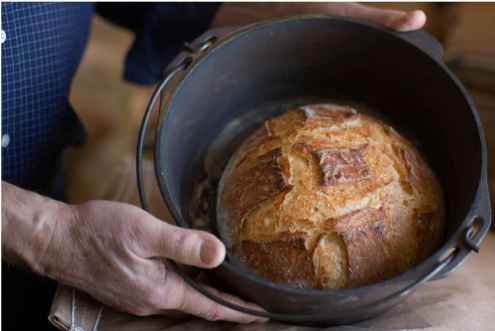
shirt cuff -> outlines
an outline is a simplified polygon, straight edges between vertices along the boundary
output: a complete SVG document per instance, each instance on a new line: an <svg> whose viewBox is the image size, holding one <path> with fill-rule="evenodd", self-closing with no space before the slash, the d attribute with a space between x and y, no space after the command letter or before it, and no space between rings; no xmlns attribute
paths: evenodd
<svg viewBox="0 0 495 331"><path fill-rule="evenodd" d="M150 85L155 84L161 80L166 67L181 50L184 42L191 42L208 28L221 3L156 3L155 7L150 13L149 19L145 20L137 32L135 41L128 54L125 65L124 79L131 82L142 85Z"/></svg>

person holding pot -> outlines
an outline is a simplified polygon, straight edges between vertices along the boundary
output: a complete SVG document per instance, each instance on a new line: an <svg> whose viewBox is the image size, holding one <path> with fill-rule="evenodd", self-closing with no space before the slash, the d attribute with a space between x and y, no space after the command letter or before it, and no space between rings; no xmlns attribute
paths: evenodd
<svg viewBox="0 0 495 331"><path fill-rule="evenodd" d="M193 40L210 27L245 24L277 17L308 14L340 15L362 19L400 31L420 29L427 19L422 11L407 13L389 10L380 10L353 3L105 3L2 3L2 228L3 324L6 328L49 327L47 317L58 281L84 291L98 300L117 309L141 316L160 314L175 316L190 314L210 320L224 320L242 323L265 322L263 318L243 314L212 302L192 289L175 272L167 270L159 258L166 257L187 265L203 268L214 268L224 260L226 251L221 241L209 233L172 226L133 206L109 201L93 201L78 205L65 204L64 188L63 150L69 145L82 144L85 139L85 131L68 102L70 85L86 43L92 15L96 12L113 22L134 31L137 36L126 60L124 79L143 85L157 84L166 66L180 50L183 42ZM251 309L262 309L256 305L210 288L212 292L229 301Z"/></svg>

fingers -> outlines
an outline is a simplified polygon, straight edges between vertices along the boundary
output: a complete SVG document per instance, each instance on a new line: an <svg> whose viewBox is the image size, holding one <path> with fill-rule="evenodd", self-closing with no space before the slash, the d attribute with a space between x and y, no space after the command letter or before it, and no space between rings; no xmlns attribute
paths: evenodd
<svg viewBox="0 0 495 331"><path fill-rule="evenodd" d="M426 21L426 16L424 12L419 10L407 13L402 11L378 9L355 3L336 3L334 8L335 12L331 14L361 19L374 23L402 32L410 31L422 28Z"/></svg>
<svg viewBox="0 0 495 331"><path fill-rule="evenodd" d="M180 228L163 222L157 222L153 232L147 244L148 248L149 257L165 257L187 265L205 268L212 268L217 266L224 260L226 252L225 247L221 241L213 235L202 231L192 230Z"/></svg>
<svg viewBox="0 0 495 331"><path fill-rule="evenodd" d="M165 310L161 311L162 314L168 315L171 309L175 309L212 321L222 320L245 324L254 322L261 323L268 321L268 319L242 313L236 311L214 302L204 296L191 287L174 272L169 271L166 275L166 287L165 292L167 297ZM247 302L237 297L224 293L220 292L213 288L204 286L208 291L225 300L240 306L250 309L264 311L261 307L253 303Z"/></svg>
<svg viewBox="0 0 495 331"><path fill-rule="evenodd" d="M400 32L405 32L419 29L423 27L426 22L426 16L424 12L420 10L416 10L408 13L398 18L394 18L390 20L386 26Z"/></svg>

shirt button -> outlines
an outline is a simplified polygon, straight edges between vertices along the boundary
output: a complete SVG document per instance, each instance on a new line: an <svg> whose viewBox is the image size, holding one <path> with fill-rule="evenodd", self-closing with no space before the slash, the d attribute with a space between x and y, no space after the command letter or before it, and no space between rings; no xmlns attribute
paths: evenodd
<svg viewBox="0 0 495 331"><path fill-rule="evenodd" d="M6 34L4 30L1 30L1 36L0 34L1 43L5 43L4 42L6 39Z"/></svg>
<svg viewBox="0 0 495 331"><path fill-rule="evenodd" d="M1 142L2 147L4 148L8 147L8 146L10 142L10 136L8 134L4 134L2 137Z"/></svg>

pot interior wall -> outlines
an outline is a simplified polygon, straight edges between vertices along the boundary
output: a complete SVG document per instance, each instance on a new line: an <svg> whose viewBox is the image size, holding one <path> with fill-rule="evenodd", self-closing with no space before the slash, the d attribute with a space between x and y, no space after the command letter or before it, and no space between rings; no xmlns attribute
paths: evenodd
<svg viewBox="0 0 495 331"><path fill-rule="evenodd" d="M159 184L169 197L170 208L177 210L178 222L192 224L203 216L196 214L198 196L209 204L203 210L211 220L215 218L216 178L211 179L211 188L199 187L207 176L218 177L233 151L249 134L265 120L302 104L331 101L355 105L358 110L370 112L395 128L400 133L413 140L442 183L447 201L449 232L453 232L462 222L473 201L480 175L481 149L479 134L471 108L461 90L437 62L415 47L387 31L353 22L342 20L314 20L289 21L260 27L240 35L217 48L207 56L189 73L176 92L157 137L159 150L157 156L160 169Z"/></svg>

